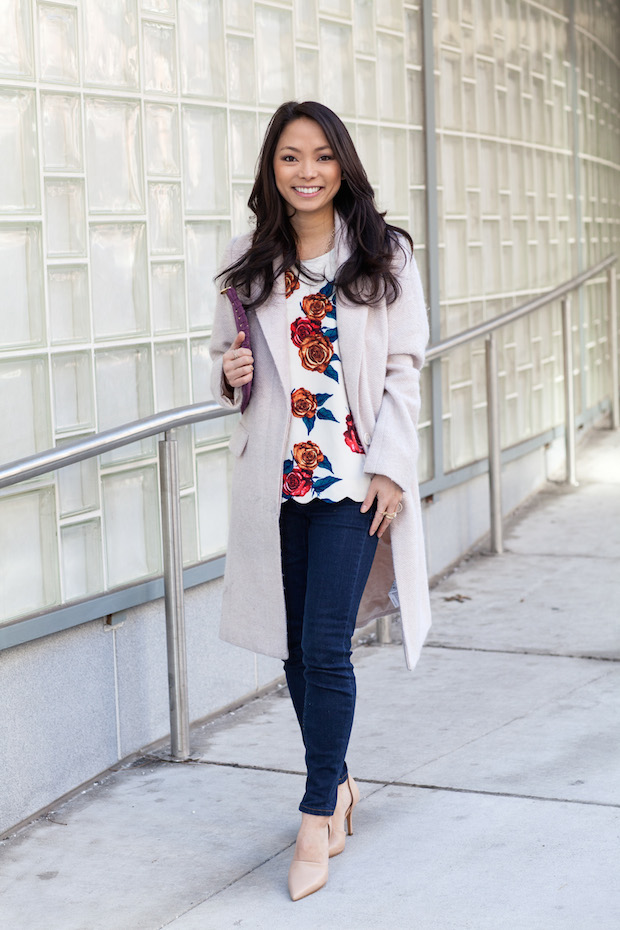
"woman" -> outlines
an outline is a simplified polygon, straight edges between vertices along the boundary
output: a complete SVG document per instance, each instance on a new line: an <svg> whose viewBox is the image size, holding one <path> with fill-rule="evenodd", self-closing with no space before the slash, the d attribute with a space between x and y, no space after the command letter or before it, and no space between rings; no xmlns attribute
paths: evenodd
<svg viewBox="0 0 620 930"><path fill-rule="evenodd" d="M423 295L409 234L386 223L374 204L374 194L345 126L331 110L316 102L287 103L278 108L268 127L249 204L256 218L256 231L231 241L220 277L222 287L235 286L248 315L252 349L242 348L245 333L237 331L229 300L220 296L211 341L213 392L223 406L238 406L244 385L252 381L252 397L229 443L235 459L221 634L228 641L284 660L287 681L306 749L307 787L300 806L302 820L288 878L293 901L317 890L327 882L328 857L342 852L359 792L344 762L355 706L355 679L349 655L356 617L363 622L394 610L388 596L396 576L407 664L414 667L430 622L416 467L419 378L428 332Z"/></svg>

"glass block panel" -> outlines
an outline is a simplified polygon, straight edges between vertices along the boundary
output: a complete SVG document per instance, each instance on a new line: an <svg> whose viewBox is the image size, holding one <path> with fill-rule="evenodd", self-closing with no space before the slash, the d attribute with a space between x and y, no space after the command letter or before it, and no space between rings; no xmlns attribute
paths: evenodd
<svg viewBox="0 0 620 930"><path fill-rule="evenodd" d="M357 136L357 151L371 183L376 186L379 182L379 161L378 138L378 131L376 127L370 126L359 125Z"/></svg>
<svg viewBox="0 0 620 930"><path fill-rule="evenodd" d="M423 65L423 34L421 16L420 10L405 9L405 31L406 53L407 63L419 66Z"/></svg>
<svg viewBox="0 0 620 930"><path fill-rule="evenodd" d="M103 476L102 481L103 516L106 544L107 587L113 588L161 572L160 533L158 498L158 479L156 466L148 466L139 469Z"/></svg>
<svg viewBox="0 0 620 930"><path fill-rule="evenodd" d="M188 212L199 213L227 213L229 208L228 197L227 147L226 142L227 130L226 111L219 109L189 106L184 106L182 112L184 172L185 182L185 207Z"/></svg>
<svg viewBox="0 0 620 930"><path fill-rule="evenodd" d="M89 179L88 194L90 210L94 212L144 212L144 205L142 178L142 161L140 119L140 106L137 102L95 98L87 98L85 102L87 165Z"/></svg>
<svg viewBox="0 0 620 930"><path fill-rule="evenodd" d="M482 244L484 257L484 289L487 294L500 292L502 288L501 263L501 246L499 222L487 220L482 222Z"/></svg>
<svg viewBox="0 0 620 930"><path fill-rule="evenodd" d="M4 620L52 606L58 602L59 593L54 488L47 488L0 499L0 563L4 567L0 576L0 619Z"/></svg>
<svg viewBox="0 0 620 930"><path fill-rule="evenodd" d="M34 69L32 42L31 5L20 0L4 0L0 9L0 72L7 76L20 77L32 77Z"/></svg>
<svg viewBox="0 0 620 930"><path fill-rule="evenodd" d="M107 224L90 226L90 235L92 304L95 338L106 338L148 332L148 298L145 225L141 224Z"/></svg>
<svg viewBox="0 0 620 930"><path fill-rule="evenodd" d="M74 266L53 266L48 269L48 290L50 337L52 344L84 341L90 339L90 320L88 296L88 272L86 264Z"/></svg>
<svg viewBox="0 0 620 930"><path fill-rule="evenodd" d="M317 5L316 0L304 0L304 3L295 3L294 8L296 32L297 41L315 44L318 42L317 15Z"/></svg>
<svg viewBox="0 0 620 930"><path fill-rule="evenodd" d="M36 107L34 90L6 89L0 92L0 164L3 168L0 172L0 213L38 212L40 205L38 171L38 151L36 133Z"/></svg>
<svg viewBox="0 0 620 930"><path fill-rule="evenodd" d="M80 97L41 93L41 115L44 169L54 171L77 171L82 169L82 139Z"/></svg>
<svg viewBox="0 0 620 930"><path fill-rule="evenodd" d="M467 225L465 220L445 220L445 239L446 247L442 254L442 263L444 267L444 283L445 293L448 298L463 297L467 296Z"/></svg>
<svg viewBox="0 0 620 930"><path fill-rule="evenodd" d="M283 101L293 99L294 89L292 27L292 15L287 11L256 5L256 56L258 71L258 87L259 103L279 105Z"/></svg>
<svg viewBox="0 0 620 930"><path fill-rule="evenodd" d="M188 298L190 326L193 330L207 328L212 325L216 296L216 288L213 279L219 268L222 254L230 236L229 224L224 222L187 223L186 229L187 251Z"/></svg>
<svg viewBox="0 0 620 930"><path fill-rule="evenodd" d="M161 104L145 104L147 172L152 175L179 176L180 170L178 110L176 106Z"/></svg>
<svg viewBox="0 0 620 930"><path fill-rule="evenodd" d="M377 86L376 63L365 59L357 59L355 64L357 97L358 115L367 118L376 118L377 114Z"/></svg>
<svg viewBox="0 0 620 930"><path fill-rule="evenodd" d="M235 28L247 30L250 26L253 20L253 0L230 0L226 3L227 25Z"/></svg>
<svg viewBox="0 0 620 930"><path fill-rule="evenodd" d="M299 48L296 53L297 67L297 98L300 100L312 100L317 99L320 95L319 51L313 49Z"/></svg>
<svg viewBox="0 0 620 930"><path fill-rule="evenodd" d="M319 12L327 13L327 14L344 18L351 18L351 7L350 0L319 0Z"/></svg>
<svg viewBox="0 0 620 930"><path fill-rule="evenodd" d="M142 0L142 9L149 12L169 14L171 15L175 13L176 9L175 0Z"/></svg>
<svg viewBox="0 0 620 930"><path fill-rule="evenodd" d="M499 178L498 169L497 148L495 143L481 141L479 150L481 179L481 209L483 214L499 214Z"/></svg>
<svg viewBox="0 0 620 930"><path fill-rule="evenodd" d="M390 130L383 127L379 135L380 153L380 188L382 209L388 209L392 214L401 215L408 215L407 135L405 130Z"/></svg>
<svg viewBox="0 0 620 930"><path fill-rule="evenodd" d="M176 40L175 27L167 24L151 22L143 22L144 86L144 90L162 93L176 93L177 85Z"/></svg>
<svg viewBox="0 0 620 930"><path fill-rule="evenodd" d="M224 35L222 16L222 3L218 0L178 0L178 20L180 52L181 93L211 98L224 99L226 92L225 80Z"/></svg>
<svg viewBox="0 0 620 930"><path fill-rule="evenodd" d="M256 88L254 58L254 40L246 37L232 35L227 37L228 63L228 93L230 101L242 103L254 103L256 99Z"/></svg>
<svg viewBox="0 0 620 930"><path fill-rule="evenodd" d="M4 347L41 343L44 338L44 302L42 284L43 269L40 225L7 225L0 228L0 339Z"/></svg>
<svg viewBox="0 0 620 930"><path fill-rule="evenodd" d="M320 39L321 73L323 85L323 101L340 115L355 115L355 101L352 30L349 26L323 21L320 24Z"/></svg>
<svg viewBox="0 0 620 930"><path fill-rule="evenodd" d="M87 352L56 355L52 357L53 402L56 431L76 431L95 428L95 419L92 376L91 355Z"/></svg>
<svg viewBox="0 0 620 930"><path fill-rule="evenodd" d="M2 400L4 433L2 447L2 461L12 461L52 447L47 359L39 358L23 358L0 361L0 396Z"/></svg>
<svg viewBox="0 0 620 930"><path fill-rule="evenodd" d="M151 265L151 288L152 322L154 333L164 333L184 330L186 325L185 308L185 286L184 265L179 262L158 262Z"/></svg>
<svg viewBox="0 0 620 930"><path fill-rule="evenodd" d="M259 149L256 114L252 112L230 111L230 143L232 174L234 178L253 178Z"/></svg>
<svg viewBox="0 0 620 930"><path fill-rule="evenodd" d="M196 503L194 494L189 494L181 497L181 520L183 563L186 567L198 561L197 546L197 532Z"/></svg>
<svg viewBox="0 0 620 930"><path fill-rule="evenodd" d="M153 395L150 351L147 346L130 346L107 350L101 350L95 353L96 399L99 431L114 427L122 423L141 419L153 413ZM155 446L154 439L150 438L115 450L102 456L102 463L131 460L153 454Z"/></svg>
<svg viewBox="0 0 620 930"><path fill-rule="evenodd" d="M196 455L197 495L199 519L199 541L200 557L204 559L223 553L226 547L228 527L229 471L227 450L220 450Z"/></svg>
<svg viewBox="0 0 620 930"><path fill-rule="evenodd" d="M63 600L69 601L85 597L101 592L103 587L102 550L100 521L97 519L62 527L60 533L61 564Z"/></svg>
<svg viewBox="0 0 620 930"><path fill-rule="evenodd" d="M188 351L186 341L163 344L157 344L154 349L155 355L155 375L157 402L156 407L158 411L167 410L190 403Z"/></svg>
<svg viewBox="0 0 620 930"><path fill-rule="evenodd" d="M408 123L422 127L424 124L424 115L423 76L421 71L411 69L407 69L406 75L407 87L407 111Z"/></svg>
<svg viewBox="0 0 620 930"><path fill-rule="evenodd" d="M210 379L212 364L209 352L209 339L194 339L191 344L191 368L193 403L207 401L213 399L210 388ZM237 414L195 424L194 429L195 442L198 444L216 441L221 441L229 436L237 417Z"/></svg>
<svg viewBox="0 0 620 930"><path fill-rule="evenodd" d="M400 31L403 29L403 7L402 0L376 0L376 11L377 25Z"/></svg>
<svg viewBox="0 0 620 930"><path fill-rule="evenodd" d="M410 161L411 183L417 185L424 185L426 182L426 162L425 139L424 134L418 130L413 130L409 133L410 153Z"/></svg>
<svg viewBox="0 0 620 930"><path fill-rule="evenodd" d="M179 184L155 182L149 184L149 208L151 252L157 254L179 253L183 251L182 231L181 188Z"/></svg>
<svg viewBox="0 0 620 930"><path fill-rule="evenodd" d="M497 125L495 108L494 67L493 63L479 60L478 58L476 66L476 86L477 112L480 131L495 134L497 130Z"/></svg>
<svg viewBox="0 0 620 930"><path fill-rule="evenodd" d="M138 88L138 19L135 0L83 0L82 22L84 38L83 55L85 78L86 83L107 87Z"/></svg>
<svg viewBox="0 0 620 930"><path fill-rule="evenodd" d="M77 36L77 10L67 7L43 3L38 3L40 75L43 80L67 83L79 83L79 66Z"/></svg>
<svg viewBox="0 0 620 930"><path fill-rule="evenodd" d="M356 50L362 53L373 55L375 52L375 31L374 8L374 0L354 0L355 44Z"/></svg>
<svg viewBox="0 0 620 930"><path fill-rule="evenodd" d="M61 517L98 509L99 500L98 464L96 458L91 458L58 470L57 475L59 510ZM61 446L63 442L59 441L56 446Z"/></svg>
<svg viewBox="0 0 620 930"><path fill-rule="evenodd" d="M381 118L396 121L404 121L406 117L404 44L402 38L379 33L377 37L377 59L379 98L379 111Z"/></svg>
<svg viewBox="0 0 620 930"><path fill-rule="evenodd" d="M445 213L465 214L465 164L462 138L444 135L441 139L442 157L442 173L444 208Z"/></svg>
<svg viewBox="0 0 620 930"><path fill-rule="evenodd" d="M252 213L248 205L248 201L251 193L252 188L252 184L235 184L232 188L232 213L233 235L241 235L251 229L251 221Z"/></svg>
<svg viewBox="0 0 620 930"><path fill-rule="evenodd" d="M442 49L440 58L441 76L440 86L441 92L441 118L443 128L462 129L461 84L461 55Z"/></svg>
<svg viewBox="0 0 620 930"><path fill-rule="evenodd" d="M63 180L51 179L45 182L46 233L48 256L84 255L86 248L86 219L84 181L80 179Z"/></svg>

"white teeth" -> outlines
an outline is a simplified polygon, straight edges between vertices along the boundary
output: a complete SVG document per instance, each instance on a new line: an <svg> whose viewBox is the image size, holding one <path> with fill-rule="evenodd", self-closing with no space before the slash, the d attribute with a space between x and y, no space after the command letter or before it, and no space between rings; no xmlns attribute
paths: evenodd
<svg viewBox="0 0 620 930"><path fill-rule="evenodd" d="M299 192L304 193L314 193L320 190L320 187L316 186L318 187L295 187L294 189Z"/></svg>

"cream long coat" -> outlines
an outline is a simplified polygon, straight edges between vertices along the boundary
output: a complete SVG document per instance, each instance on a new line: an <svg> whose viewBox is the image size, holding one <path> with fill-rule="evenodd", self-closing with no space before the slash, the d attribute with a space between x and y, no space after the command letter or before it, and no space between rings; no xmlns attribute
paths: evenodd
<svg viewBox="0 0 620 930"><path fill-rule="evenodd" d="M416 262L407 248L407 258L400 261L401 296L388 307L384 301L373 307L349 303L341 293L337 298L338 347L350 409L366 454L365 472L387 475L403 489L403 509L380 541L357 619L357 626L395 610L387 595L395 575L399 595L406 666L414 668L431 622L416 464L418 449L416 430L420 406L419 380L428 338L428 325L423 293ZM256 652L284 659L288 656L279 528L282 472L291 413L287 319L283 275L276 281L268 302L248 314L255 369L251 400L229 442L233 456L232 501L220 634L223 639ZM214 397L225 408L240 404L241 390L236 388L233 401L222 392L222 357L237 335L232 309L226 296L219 295L210 348L213 363L211 384ZM249 249L249 233L232 241L224 258L224 268ZM336 217L336 243L338 267L350 253L340 218Z"/></svg>

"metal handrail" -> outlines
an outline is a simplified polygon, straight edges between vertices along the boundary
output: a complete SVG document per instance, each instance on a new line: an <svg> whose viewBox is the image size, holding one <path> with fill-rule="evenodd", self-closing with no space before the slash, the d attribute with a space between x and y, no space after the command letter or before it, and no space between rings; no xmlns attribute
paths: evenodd
<svg viewBox="0 0 620 930"><path fill-rule="evenodd" d="M177 442L170 433L176 428L229 415L236 408L222 408L212 401L169 410L0 466L0 488L5 488L152 436L164 433L159 448L166 627L172 755L180 760L189 758L189 715L184 617L183 569L180 524L180 495ZM434 361L453 349L486 335L487 407L489 434L489 472L491 519L491 548L496 552L502 552L501 466L495 330L561 298L562 304L567 480L575 485L575 423L570 294L606 268L608 273L609 333L611 364L611 411L612 428L617 429L620 421L618 374L618 328L616 312L616 279L613 267L617 256L610 256L558 287L524 303L494 319L478 325L434 345L427 352L427 360Z"/></svg>
<svg viewBox="0 0 620 930"><path fill-rule="evenodd" d="M486 336L485 354L491 539L491 551L498 553L503 552L503 534L501 492L501 452L496 331L559 299L562 303L562 331L565 414L566 479L569 484L576 485L576 443L571 306L571 294L602 271L607 270L607 287L610 367L611 429L618 429L620 425L620 394L618 364L618 331L615 264L618 256L611 254L588 269L559 286L521 304L501 315L439 342L429 348L425 359L430 362L441 358L450 351L476 339Z"/></svg>
<svg viewBox="0 0 620 930"><path fill-rule="evenodd" d="M227 415L236 410L223 408L212 401L190 405L159 413L137 421L130 422L40 453L20 459L0 467L0 488L7 487L39 476L137 441L190 424Z"/></svg>

